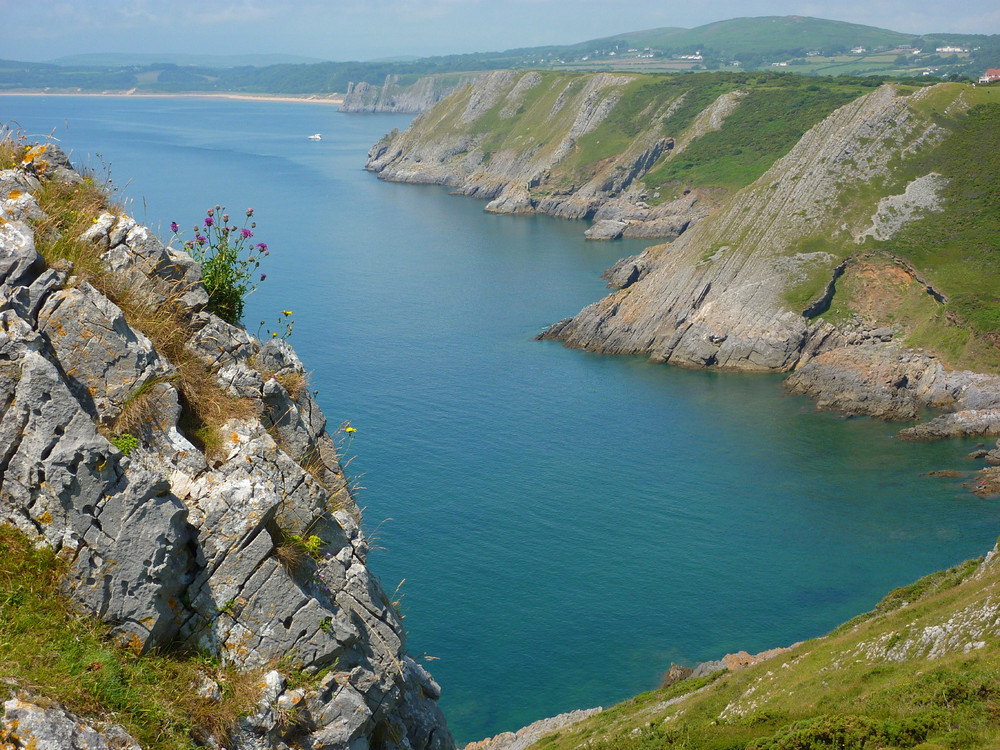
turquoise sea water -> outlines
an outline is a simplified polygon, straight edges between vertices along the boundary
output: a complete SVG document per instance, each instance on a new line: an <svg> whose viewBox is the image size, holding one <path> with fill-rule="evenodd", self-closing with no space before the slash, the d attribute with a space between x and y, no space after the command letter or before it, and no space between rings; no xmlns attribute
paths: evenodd
<svg viewBox="0 0 1000 750"><path fill-rule="evenodd" d="M681 371L634 358L602 357L531 340L543 326L574 313L605 292L600 271L642 244L585 244L582 224L539 217L486 216L480 202L450 196L442 188L384 184L362 170L366 150L383 132L408 124L404 116L347 116L321 105L164 99L0 97L0 121L17 120L29 133L59 137L75 159L102 171L101 153L138 219L154 227L196 222L210 204L225 203L235 215L253 205L259 222L258 237L270 245L266 281L249 300L248 329L267 319L272 329L282 308L294 310L293 343L312 373L312 385L332 425L348 420L359 430L350 449L369 530L378 542L369 562L389 592L400 586L411 651L435 658L427 664L443 687L442 705L459 742L479 739L564 710L612 703L654 686L671 661L689 664L741 649L755 651L818 635L873 605L887 590L990 549L1000 531L1000 506L967 494L959 480L920 476L929 469L970 469L968 441L913 446L890 438L897 426L815 413L807 400L783 395L779 378Z"/></svg>

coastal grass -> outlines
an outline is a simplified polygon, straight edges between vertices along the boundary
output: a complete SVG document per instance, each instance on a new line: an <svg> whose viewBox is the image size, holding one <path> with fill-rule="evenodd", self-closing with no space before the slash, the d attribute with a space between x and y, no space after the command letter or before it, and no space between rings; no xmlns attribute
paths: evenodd
<svg viewBox="0 0 1000 750"><path fill-rule="evenodd" d="M990 90L967 89L961 95L974 105L966 112L963 107L947 106L949 92L954 103L954 91L934 92L917 104L932 120L949 125L949 133L939 145L920 154L908 170L915 175L937 172L947 178L941 211L931 212L904 227L894 238L883 243L867 243L910 262L948 299L937 316L913 322L910 343L946 353L948 364L959 367L998 369L1000 365L1000 254L1000 152L984 146L993 135L1000 113L1000 99Z"/></svg>
<svg viewBox="0 0 1000 750"><path fill-rule="evenodd" d="M672 195L681 187L720 187L732 192L752 183L793 147L807 130L841 106L871 91L881 81L873 80L808 79L795 76L772 74L726 76L733 90L739 88L749 93L723 122L721 129L707 132L694 139L682 152L662 161L642 179L648 191L666 191L673 185Z"/></svg>
<svg viewBox="0 0 1000 750"><path fill-rule="evenodd" d="M35 548L27 537L10 527L0 525L0 673L29 694L37 693L60 703L88 721L109 721L123 726L145 748L179 749L193 747L191 729L213 736L224 745L237 718L252 711L258 697L260 674L221 667L208 657L187 653L155 653L140 655L115 640L99 619L78 613L60 593L60 580L64 566L51 551ZM194 694L204 675L214 679L222 689L222 700L215 704Z"/></svg>
<svg viewBox="0 0 1000 750"><path fill-rule="evenodd" d="M0 127L0 170L13 169L19 167L26 148L21 137L10 126L4 125Z"/></svg>
<svg viewBox="0 0 1000 750"><path fill-rule="evenodd" d="M548 750L660 750L664 748L790 750L865 748L994 748L1000 741L1000 651L990 609L998 577L993 568L980 569L980 560L972 560L891 592L873 611L848 622L825 637L809 640L757 665L703 679L684 681L644 694L541 739L533 747ZM925 628L948 624L957 645L932 660L923 652L910 657L886 658L888 649L919 639ZM963 651L965 641L985 640L985 647Z"/></svg>

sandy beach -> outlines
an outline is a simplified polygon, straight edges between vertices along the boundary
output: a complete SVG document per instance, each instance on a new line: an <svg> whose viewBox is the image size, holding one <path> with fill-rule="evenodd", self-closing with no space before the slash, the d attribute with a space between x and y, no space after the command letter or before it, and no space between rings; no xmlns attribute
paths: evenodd
<svg viewBox="0 0 1000 750"><path fill-rule="evenodd" d="M150 98L195 98L215 100L234 100L314 103L316 104L339 105L343 103L343 95L338 93L326 95L317 94L303 95L277 95L230 93L221 92L217 93L166 93L138 92L134 90L113 92L86 92L26 90L24 91L0 91L0 96L47 96L76 97L81 96L96 97L133 98L137 97Z"/></svg>

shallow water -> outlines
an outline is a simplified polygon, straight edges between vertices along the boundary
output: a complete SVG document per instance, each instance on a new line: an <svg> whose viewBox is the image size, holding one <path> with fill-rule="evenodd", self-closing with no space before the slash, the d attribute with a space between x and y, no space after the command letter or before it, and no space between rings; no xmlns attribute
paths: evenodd
<svg viewBox="0 0 1000 750"><path fill-rule="evenodd" d="M223 202L238 216L248 205L256 209L259 239L271 245L266 281L248 301L247 327L253 332L262 319L273 329L281 308L294 310L293 343L312 374L312 386L332 426L348 419L356 429L349 470L363 487L358 496L378 545L369 562L390 593L399 582L411 651L435 657L428 665L444 689L442 705L459 742L481 738L563 710L611 703L654 686L671 661L689 664L741 649L756 651L818 635L873 605L887 590L990 549L1000 528L1000 507L966 493L959 480L920 476L929 469L970 469L968 440L916 446L891 439L896 426L815 413L807 400L782 394L779 377L687 372L631 358L601 357L532 339L545 325L573 314L606 292L598 274L618 257L640 251L641 243L588 244L577 221L484 215L481 202L449 196L442 188L384 184L362 170L366 150L381 134L408 121L404 116L343 116L322 105L177 99L0 97L0 121L17 120L29 133L53 134L103 174L102 153L137 218L154 227L199 222L206 207Z"/></svg>

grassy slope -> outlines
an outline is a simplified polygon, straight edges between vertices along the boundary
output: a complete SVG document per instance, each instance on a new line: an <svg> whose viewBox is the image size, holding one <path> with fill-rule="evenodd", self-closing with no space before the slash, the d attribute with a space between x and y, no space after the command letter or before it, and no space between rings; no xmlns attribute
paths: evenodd
<svg viewBox="0 0 1000 750"><path fill-rule="evenodd" d="M909 333L909 343L938 351L949 364L977 369L1000 370L1000 158L996 150L985 146L993 136L1000 113L1000 88L945 86L919 103L916 110L948 130L950 134L936 147L925 151L899 169L891 186L883 186L883 193L900 192L906 180L935 171L951 181L945 191L943 211L930 213L905 227L894 239L884 242L867 241L859 252L881 251L908 261L937 289L949 299L943 306L932 302L927 295L915 294L902 282L886 292L900 296L900 304L886 314L886 322L897 324ZM836 320L859 310L861 291L858 280L849 277L838 285L838 294L827 317ZM966 112L950 107L959 93L972 108Z"/></svg>
<svg viewBox="0 0 1000 750"><path fill-rule="evenodd" d="M853 80L805 80L793 75L732 75L733 80L745 82L740 88L750 93L737 110L726 119L721 130L707 133L696 140L677 158L665 160L647 175L644 181L649 189L657 189L675 186L714 186L733 191L750 184L763 174L776 160L787 153L809 128L829 115L832 111L869 91L873 82Z"/></svg>
<svg viewBox="0 0 1000 750"><path fill-rule="evenodd" d="M721 130L697 137L677 160L669 151L642 180L648 192L665 191L663 198L691 187L710 187L733 191L751 183L793 146L807 129L843 104L870 91L875 82L862 79L815 79L772 73L699 73L685 74L636 75L607 119L591 132L579 138L572 154L553 169L549 181L534 192L538 195L584 183L597 172L602 161L621 155L634 140L648 134L682 139L699 114L725 92L748 91L751 95L724 123ZM481 147L488 155L507 148L519 153L535 148L554 149L567 134L577 113L566 106L553 118L549 113L562 91L579 92L589 79L585 74L542 72L542 83L530 90L516 116L504 119L499 115L507 103L502 100L482 117L467 125L459 124L469 93L460 94L427 116L420 139L428 143L461 134L483 137ZM677 105L666 119L655 119L651 113L664 111L673 104Z"/></svg>
<svg viewBox="0 0 1000 750"><path fill-rule="evenodd" d="M890 594L874 611L845 624L826 637L805 642L766 662L718 677L687 681L639 696L536 743L538 750L623 750L772 748L785 750L815 748L988 748L1000 743L1000 652L993 610L983 610L984 604L997 602L998 571L990 569L981 577L972 576L979 561L938 573ZM885 649L902 650L927 627L943 625L954 618L955 645L947 654L931 660L915 646L902 661L884 658ZM985 647L963 654L964 643L985 641ZM690 696L669 706L666 702L686 692Z"/></svg>

